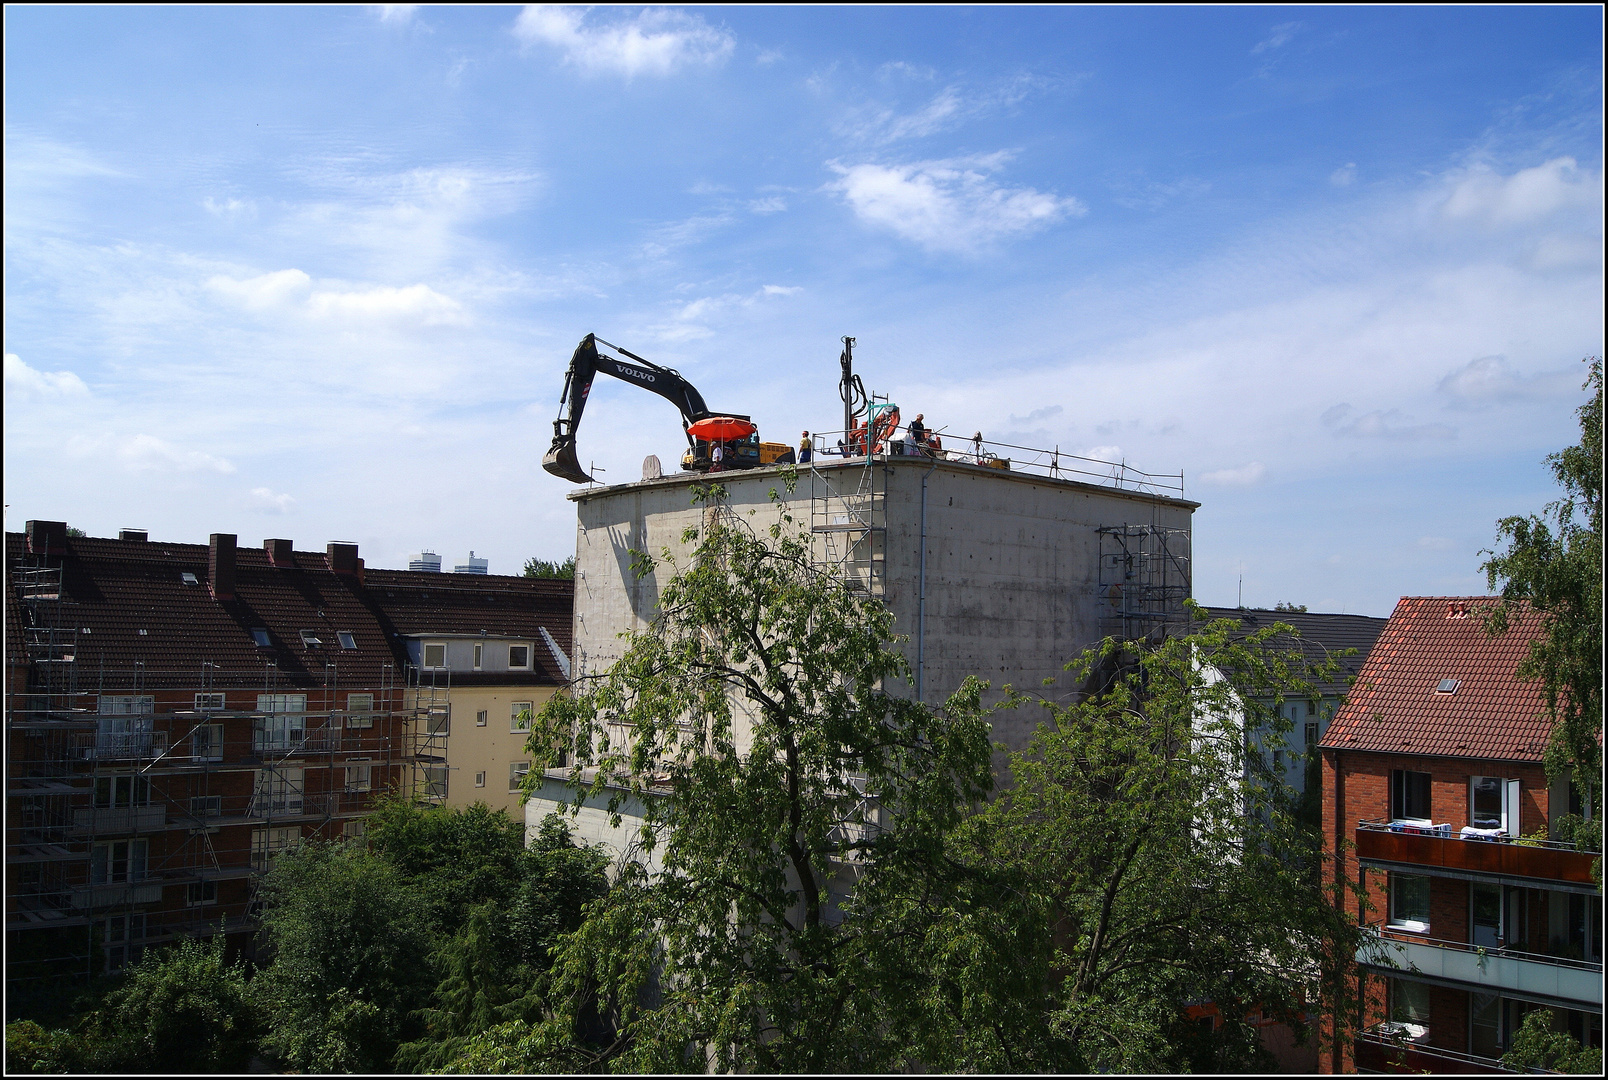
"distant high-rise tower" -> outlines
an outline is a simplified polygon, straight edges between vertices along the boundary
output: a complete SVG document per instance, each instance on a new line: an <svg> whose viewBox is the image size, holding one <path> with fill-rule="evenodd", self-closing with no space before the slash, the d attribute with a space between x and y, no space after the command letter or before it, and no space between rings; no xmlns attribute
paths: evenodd
<svg viewBox="0 0 1608 1080"><path fill-rule="evenodd" d="M489 563L487 559L475 556L472 549L466 562L455 564L454 573L464 573L485 575L489 573Z"/></svg>
<svg viewBox="0 0 1608 1080"><path fill-rule="evenodd" d="M435 572L441 572L441 556L430 551L426 550L412 556L408 567L410 571Z"/></svg>

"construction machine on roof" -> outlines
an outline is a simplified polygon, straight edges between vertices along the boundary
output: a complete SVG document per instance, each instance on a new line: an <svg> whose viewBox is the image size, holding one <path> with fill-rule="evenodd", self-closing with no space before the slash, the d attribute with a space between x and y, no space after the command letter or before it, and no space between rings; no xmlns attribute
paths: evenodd
<svg viewBox="0 0 1608 1080"><path fill-rule="evenodd" d="M714 446L722 446L722 468L746 469L791 459L791 448L783 444L762 443L749 416L732 413L716 413L709 409L699 391L675 370L651 362L589 333L577 346L567 372L559 407L568 403L568 415L555 418L553 442L543 458L543 468L551 474L581 484L594 480L578 463L575 438L593 380L600 371L664 397L678 407L689 446L681 461L684 471L709 471ZM626 359L599 352L599 344Z"/></svg>

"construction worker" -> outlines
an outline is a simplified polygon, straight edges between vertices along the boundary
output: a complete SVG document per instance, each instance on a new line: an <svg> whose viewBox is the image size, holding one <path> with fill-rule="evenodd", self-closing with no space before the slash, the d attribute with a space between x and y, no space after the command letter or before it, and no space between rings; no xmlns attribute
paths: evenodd
<svg viewBox="0 0 1608 1080"><path fill-rule="evenodd" d="M912 421L908 424L907 429L908 438L920 448L926 443L927 430L924 424L924 414L918 413Z"/></svg>
<svg viewBox="0 0 1608 1080"><path fill-rule="evenodd" d="M812 456L813 444L809 433L807 430L801 433L801 438L798 453L798 464L811 462Z"/></svg>
<svg viewBox="0 0 1608 1080"><path fill-rule="evenodd" d="M713 444L711 451L711 472L717 472L723 470L724 443L718 441Z"/></svg>

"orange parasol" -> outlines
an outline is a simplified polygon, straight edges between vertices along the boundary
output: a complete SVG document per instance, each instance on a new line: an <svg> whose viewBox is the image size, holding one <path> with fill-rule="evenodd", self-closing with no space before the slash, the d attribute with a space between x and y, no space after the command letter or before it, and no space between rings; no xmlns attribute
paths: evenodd
<svg viewBox="0 0 1608 1080"><path fill-rule="evenodd" d="M746 420L722 416L711 416L698 421L689 426L688 431L696 438L708 441L724 441L745 438L757 430L756 425Z"/></svg>

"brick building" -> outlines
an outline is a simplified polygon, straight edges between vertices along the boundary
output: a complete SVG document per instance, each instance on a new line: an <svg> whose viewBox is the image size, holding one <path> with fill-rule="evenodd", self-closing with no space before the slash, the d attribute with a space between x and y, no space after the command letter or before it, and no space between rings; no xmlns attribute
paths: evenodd
<svg viewBox="0 0 1608 1080"><path fill-rule="evenodd" d="M118 970L149 945L222 929L242 949L250 949L257 884L274 853L304 838L354 835L379 792L392 791L443 801L451 769L475 766L449 760L452 668L423 669L417 643L430 634L523 641L525 666L491 675L528 693L562 684L573 594L569 582L366 570L354 544L331 543L324 552L295 551L289 540L269 539L261 549L238 548L233 534L214 534L208 545L150 542L143 532L126 531L117 539L70 537L61 522L31 521L25 534L6 533L7 975L11 992L26 994L44 980Z"/></svg>
<svg viewBox="0 0 1608 1080"><path fill-rule="evenodd" d="M1363 886L1369 907L1359 917L1376 932L1364 951L1357 1040L1330 1048L1319 1063L1323 1072L1401 1068L1439 1072L1493 1072L1525 1013L1540 1006L1554 1010L1556 1025L1589 1045L1601 1045L1602 979L1602 901L1590 874L1594 856L1556 839L1564 815L1589 813L1570 782L1548 783L1541 761L1550 730L1538 684L1519 681L1514 673L1541 624L1538 614L1526 611L1499 637L1488 636L1478 615L1479 598L1403 597L1370 653L1347 700L1321 740L1324 838L1332 856L1325 873Z"/></svg>

